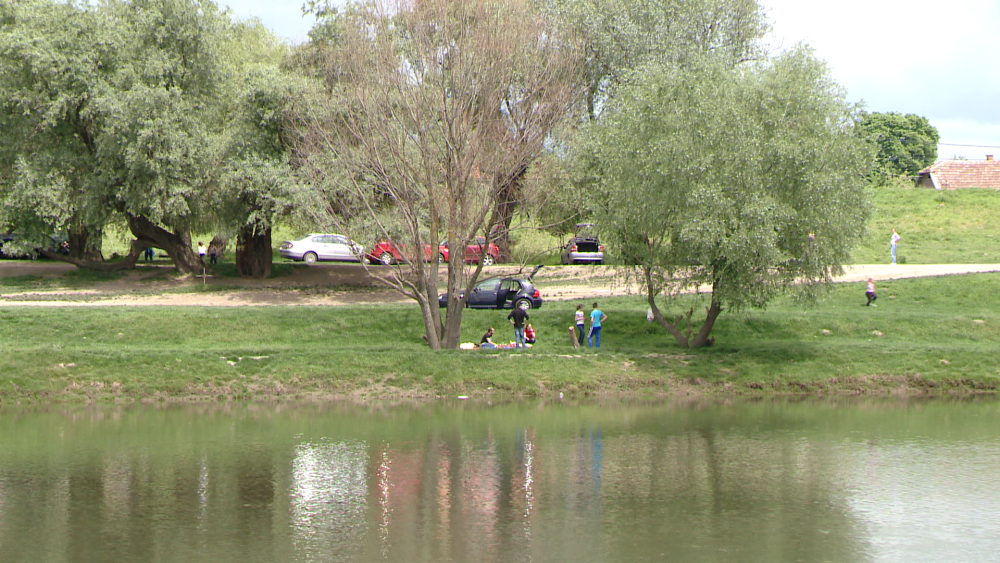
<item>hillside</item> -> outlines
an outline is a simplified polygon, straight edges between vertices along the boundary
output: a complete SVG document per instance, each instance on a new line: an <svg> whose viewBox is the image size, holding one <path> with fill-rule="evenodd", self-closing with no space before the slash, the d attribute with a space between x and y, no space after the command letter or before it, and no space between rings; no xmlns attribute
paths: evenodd
<svg viewBox="0 0 1000 563"><path fill-rule="evenodd" d="M852 262L856 264L889 263L889 241L891 230L894 226L902 237L897 253L900 263L921 264L954 263L991 263L1000 261L1000 190L958 190L945 192L925 189L892 187L875 189L874 201L875 210L864 241L853 253Z"/></svg>

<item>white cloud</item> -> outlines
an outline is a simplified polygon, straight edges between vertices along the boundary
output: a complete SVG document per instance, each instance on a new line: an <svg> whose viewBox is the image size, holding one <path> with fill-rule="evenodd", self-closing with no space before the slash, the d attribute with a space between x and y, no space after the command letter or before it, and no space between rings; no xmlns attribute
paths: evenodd
<svg viewBox="0 0 1000 563"><path fill-rule="evenodd" d="M774 44L787 48L800 41L808 42L828 63L835 78L847 89L850 100L864 101L869 111L914 113L928 118L939 130L943 143L1000 145L1000 72L995 71L995 59L1000 50L1000 2L993 0L842 0L835 2L814 2L806 0L761 0L774 27ZM278 35L294 43L304 42L314 18L301 15L302 1L222 0L239 18L257 17ZM955 154L980 159L988 151L1000 153L995 149L940 146L939 157L948 159Z"/></svg>
<svg viewBox="0 0 1000 563"><path fill-rule="evenodd" d="M928 118L940 131L942 143L1000 145L1000 112L996 103L1000 96L1000 73L993 71L995 55L1000 52L1000 4L995 0L841 0L835 3L819 3L800 0L761 0L768 10L777 44L786 48L799 41L807 42L828 62L835 79L847 88L849 97L854 100L863 100L871 111L914 113ZM939 157L948 158L956 154L972 158L982 158L989 149L940 146Z"/></svg>

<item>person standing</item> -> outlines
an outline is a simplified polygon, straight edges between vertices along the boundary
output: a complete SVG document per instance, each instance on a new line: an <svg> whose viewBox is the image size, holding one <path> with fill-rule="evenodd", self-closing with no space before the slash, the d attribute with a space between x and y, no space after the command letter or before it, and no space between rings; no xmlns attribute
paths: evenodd
<svg viewBox="0 0 1000 563"><path fill-rule="evenodd" d="M601 341L600 335L603 321L608 317L598 308L598 303L594 301L592 313L590 313L591 323L590 333L588 339L588 347L593 347L599 350Z"/></svg>
<svg viewBox="0 0 1000 563"><path fill-rule="evenodd" d="M867 300L866 306L871 306L876 307L878 306L874 303L877 298L874 281L870 276L867 281L866 294Z"/></svg>
<svg viewBox="0 0 1000 563"><path fill-rule="evenodd" d="M515 344L517 348L525 348L525 336L524 331L525 321L530 318L525 310L515 306L515 307L508 316L508 318L514 326Z"/></svg>
<svg viewBox="0 0 1000 563"><path fill-rule="evenodd" d="M210 244L209 252L210 260L210 264L214 265L217 264L217 247L215 246L211 246Z"/></svg>
<svg viewBox="0 0 1000 563"><path fill-rule="evenodd" d="M890 246L891 256L891 262L894 266L897 262L896 253L898 242L902 239L894 227L892 230L891 242Z"/></svg>
<svg viewBox="0 0 1000 563"><path fill-rule="evenodd" d="M575 314L576 330L579 346L582 347L584 343L585 321L586 316L583 310L584 304L578 304Z"/></svg>
<svg viewBox="0 0 1000 563"><path fill-rule="evenodd" d="M202 265L205 266L205 258L207 251L207 249L204 243L199 241L198 246L198 254Z"/></svg>

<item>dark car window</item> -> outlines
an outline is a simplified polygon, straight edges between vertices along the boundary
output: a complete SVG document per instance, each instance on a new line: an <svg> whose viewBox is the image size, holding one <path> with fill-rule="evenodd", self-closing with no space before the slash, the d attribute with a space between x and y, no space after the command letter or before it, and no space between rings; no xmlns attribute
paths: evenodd
<svg viewBox="0 0 1000 563"><path fill-rule="evenodd" d="M348 241L346 237L341 235L337 235L332 237L334 243L347 245Z"/></svg>
<svg viewBox="0 0 1000 563"><path fill-rule="evenodd" d="M475 287L476 291L481 292L488 292L492 293L496 291L497 287L500 282L499 278L492 278L479 283Z"/></svg>
<svg viewBox="0 0 1000 563"><path fill-rule="evenodd" d="M521 289L521 285L518 280L508 278L503 280L501 286L501 292L511 292L518 293Z"/></svg>

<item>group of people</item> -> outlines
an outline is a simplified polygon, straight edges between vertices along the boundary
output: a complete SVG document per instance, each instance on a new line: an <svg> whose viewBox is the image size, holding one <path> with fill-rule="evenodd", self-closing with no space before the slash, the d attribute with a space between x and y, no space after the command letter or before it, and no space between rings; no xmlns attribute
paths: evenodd
<svg viewBox="0 0 1000 563"><path fill-rule="evenodd" d="M200 260L204 265L204 260L207 252L210 258L210 264L217 264L217 248L214 246L209 247L211 248L206 247L203 242L198 242L198 252Z"/></svg>
<svg viewBox="0 0 1000 563"><path fill-rule="evenodd" d="M585 331L587 335L588 347L599 350L601 343L601 332L602 324L607 318L595 302L589 316L591 325L589 331L586 330L586 316L583 304L578 305L575 314L576 336L579 346L583 347ZM515 339L514 348L523 348L536 342L536 334L531 324L526 322L530 319L528 312L516 307L507 317L513 326ZM494 342L495 329L491 326L483 336L479 345L480 348L491 349L502 347Z"/></svg>
<svg viewBox="0 0 1000 563"><path fill-rule="evenodd" d="M588 347L599 350L601 343L601 331L603 321L608 318L598 307L598 303L594 302L589 316L591 323L591 327L587 334ZM584 305L578 305L575 313L576 333L578 344L582 347L584 342L585 322L586 316L583 309Z"/></svg>
<svg viewBox="0 0 1000 563"><path fill-rule="evenodd" d="M516 308L511 311L507 318L514 327L515 343L514 348L524 348L528 345L533 345L536 341L536 336L535 331L531 324L526 322L530 317L526 310ZM481 339L480 348L497 348L501 346L493 342L492 338L495 333L494 327L490 327Z"/></svg>

